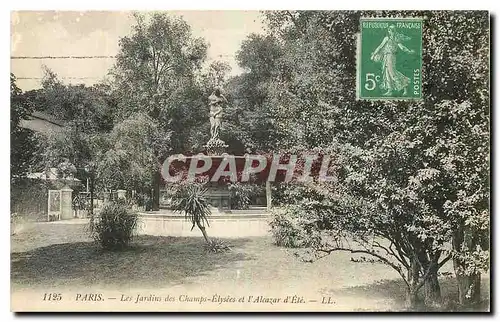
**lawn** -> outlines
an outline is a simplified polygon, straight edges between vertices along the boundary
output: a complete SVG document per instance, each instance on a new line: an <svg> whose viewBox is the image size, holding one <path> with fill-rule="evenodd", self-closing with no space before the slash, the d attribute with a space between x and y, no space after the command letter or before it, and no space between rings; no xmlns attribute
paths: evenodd
<svg viewBox="0 0 500 322"><path fill-rule="evenodd" d="M47 285L57 288L70 286L93 285L104 288L141 287L162 287L180 283L184 278L196 276L239 260L244 260L247 256L238 252L229 252L218 254L208 254L203 248L203 238L193 238L136 236L130 248L119 252L102 251L87 235L85 225L81 224L40 223L12 237L11 270L11 278L15 287L43 288ZM241 238L230 243L237 247L247 241Z"/></svg>
<svg viewBox="0 0 500 322"><path fill-rule="evenodd" d="M331 310L400 310L404 308L404 284L393 270L379 263L359 263L351 261L351 254L337 253L314 263L304 263L297 259L290 250L274 246L269 237L246 238L226 240L233 250L225 253L208 253L203 249L203 238L192 238L145 236L137 236L128 250L120 252L109 252L100 250L87 235L84 224L80 221L39 223L27 226L11 238L11 276L13 293L37 289L82 289L82 287L104 290L127 290L165 292L176 294L197 294L201 292L235 295L257 294L272 296L297 295L318 299L329 297L336 301ZM453 278L443 278L441 282L444 297L452 295L457 291ZM489 291L489 279L483 279L483 290L487 299Z"/></svg>

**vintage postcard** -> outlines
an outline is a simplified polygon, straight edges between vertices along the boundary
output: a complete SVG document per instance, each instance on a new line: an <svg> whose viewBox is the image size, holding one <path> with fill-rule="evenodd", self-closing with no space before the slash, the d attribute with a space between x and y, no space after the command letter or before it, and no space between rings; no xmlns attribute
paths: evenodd
<svg viewBox="0 0 500 322"><path fill-rule="evenodd" d="M10 134L11 147L10 244L11 310L15 312L236 312L490 312L490 14L485 11L282 11L17 11L11 13Z"/></svg>

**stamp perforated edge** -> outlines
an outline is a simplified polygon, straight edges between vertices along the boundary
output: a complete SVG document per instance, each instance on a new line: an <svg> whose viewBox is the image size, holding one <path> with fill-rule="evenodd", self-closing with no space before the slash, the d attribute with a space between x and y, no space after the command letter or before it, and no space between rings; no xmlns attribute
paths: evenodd
<svg viewBox="0 0 500 322"><path fill-rule="evenodd" d="M356 33L356 101L389 101L393 102L397 101L406 102L411 102L420 101L424 100L423 93L423 82L421 79L421 86L420 97L412 97L404 98L396 97L392 98L388 97L377 97L371 98L361 97L360 92L360 76L361 52L362 36L361 27L362 21L371 20L386 20L390 19L399 20L420 20L422 23L422 30L424 27L424 23L427 19L427 17L423 16L408 17L392 16L381 16L379 17L359 17L359 23L360 29L358 33ZM424 45L423 38L423 31L421 34L421 50L420 55L423 56ZM421 58L420 64L421 76L422 80L424 74L423 70L424 66L422 59Z"/></svg>

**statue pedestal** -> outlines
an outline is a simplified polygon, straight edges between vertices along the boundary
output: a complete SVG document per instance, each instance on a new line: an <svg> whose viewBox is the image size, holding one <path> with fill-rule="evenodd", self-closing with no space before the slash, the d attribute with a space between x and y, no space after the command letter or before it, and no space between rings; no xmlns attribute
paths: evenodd
<svg viewBox="0 0 500 322"><path fill-rule="evenodd" d="M219 139L210 139L207 143L207 144L203 146L206 150L207 154L211 156L220 155L221 155L226 152L226 150L228 146L225 142Z"/></svg>

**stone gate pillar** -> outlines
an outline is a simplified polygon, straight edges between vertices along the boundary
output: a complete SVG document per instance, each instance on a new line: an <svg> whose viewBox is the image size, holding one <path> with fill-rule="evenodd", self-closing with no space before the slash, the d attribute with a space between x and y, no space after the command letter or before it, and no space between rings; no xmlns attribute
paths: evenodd
<svg viewBox="0 0 500 322"><path fill-rule="evenodd" d="M72 189L68 187L65 187L60 190L61 196L61 219L71 219L75 216L73 216L72 201Z"/></svg>

